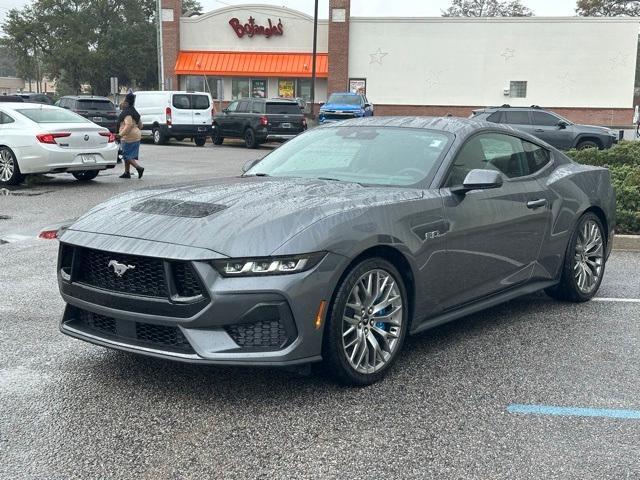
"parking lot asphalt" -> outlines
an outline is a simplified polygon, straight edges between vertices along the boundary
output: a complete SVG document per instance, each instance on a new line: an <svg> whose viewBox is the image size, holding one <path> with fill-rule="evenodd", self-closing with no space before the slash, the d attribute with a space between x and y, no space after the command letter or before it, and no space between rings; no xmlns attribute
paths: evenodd
<svg viewBox="0 0 640 480"><path fill-rule="evenodd" d="M627 300L640 299L640 253L613 252L598 297L609 299L581 304L560 303L540 294L529 295L410 338L396 367L382 382L363 389L342 388L321 375L304 376L280 370L193 366L108 350L68 338L57 331L63 305L55 281L56 241L37 240L30 234L54 220L72 217L109 196L138 184L175 183L216 175L235 174L246 160L268 152L231 147L142 146L149 177L127 183L113 175L99 176L95 185L78 186L71 178L46 180L15 191L52 190L39 196L0 196L0 213L13 218L0 221L0 231L23 232L27 238L0 246L0 479L135 478L303 478L640 479L640 419L629 419L509 413L508 407L515 404L640 411L640 303Z"/></svg>

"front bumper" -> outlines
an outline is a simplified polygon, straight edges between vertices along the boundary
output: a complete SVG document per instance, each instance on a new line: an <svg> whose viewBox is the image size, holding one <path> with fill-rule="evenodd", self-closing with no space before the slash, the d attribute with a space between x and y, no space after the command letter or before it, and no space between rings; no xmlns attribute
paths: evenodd
<svg viewBox="0 0 640 480"><path fill-rule="evenodd" d="M66 280L59 269L58 278L61 294L67 304L59 329L67 335L102 346L158 357L193 363L248 365L284 366L320 361L324 321L319 327L314 324L321 301L329 301L345 258L329 253L313 270L296 274L263 277L227 278L220 276L207 260L187 261L193 268L203 288L203 297L191 302L178 302L171 298L153 298L100 289L72 278ZM180 246L185 258L201 258L206 251ZM117 246L113 251L114 256L119 255ZM63 243L70 238L63 236Z"/></svg>

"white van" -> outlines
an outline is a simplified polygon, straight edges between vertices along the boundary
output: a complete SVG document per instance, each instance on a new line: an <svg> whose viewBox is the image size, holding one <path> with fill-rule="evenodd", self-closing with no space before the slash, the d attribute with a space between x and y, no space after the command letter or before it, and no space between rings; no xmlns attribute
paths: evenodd
<svg viewBox="0 0 640 480"><path fill-rule="evenodd" d="M206 138L212 134L212 124L214 108L210 94L205 92L169 91L137 91L135 95L135 107L141 116L141 120L144 125L142 132L143 137L152 137L154 144L165 144L171 137L179 141L189 137L199 146L204 146Z"/></svg>

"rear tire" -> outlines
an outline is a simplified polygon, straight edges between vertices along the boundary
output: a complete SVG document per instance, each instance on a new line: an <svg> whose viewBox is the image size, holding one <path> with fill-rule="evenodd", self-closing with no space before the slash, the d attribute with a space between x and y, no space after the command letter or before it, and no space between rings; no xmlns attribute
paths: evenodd
<svg viewBox="0 0 640 480"><path fill-rule="evenodd" d="M562 268L560 283L545 290L547 294L555 299L574 302L585 302L591 299L597 292L601 284L605 269L606 236L601 221L595 214L588 212L581 217L568 243Z"/></svg>
<svg viewBox="0 0 640 480"><path fill-rule="evenodd" d="M256 140L255 133L253 129L249 127L245 131L244 138L246 147L252 149L254 149L258 147L258 143Z"/></svg>
<svg viewBox="0 0 640 480"><path fill-rule="evenodd" d="M88 171L83 171L71 172L72 174L78 181L85 182L91 181L97 177L99 173L99 170L86 170Z"/></svg>
<svg viewBox="0 0 640 480"><path fill-rule="evenodd" d="M590 140L585 140L578 143L576 148L579 150L583 150L589 148L600 148L599 144L594 141Z"/></svg>
<svg viewBox="0 0 640 480"><path fill-rule="evenodd" d="M328 312L323 344L324 370L342 383L353 386L365 386L380 380L392 366L402 348L409 324L407 295L405 286L400 274L392 264L381 258L370 258L362 261L351 269L338 286Z"/></svg>
<svg viewBox="0 0 640 480"><path fill-rule="evenodd" d="M24 175L21 174L17 160L17 159L11 149L7 147L0 147L0 185L16 185L22 183L24 180Z"/></svg>
<svg viewBox="0 0 640 480"><path fill-rule="evenodd" d="M195 140L194 141L196 145L196 146L201 147L205 145L206 143L206 138L204 137L197 137L193 139Z"/></svg>
<svg viewBox="0 0 640 480"><path fill-rule="evenodd" d="M157 145L162 145L166 144L167 140L167 138L166 137L158 127L154 127L152 131L153 143Z"/></svg>

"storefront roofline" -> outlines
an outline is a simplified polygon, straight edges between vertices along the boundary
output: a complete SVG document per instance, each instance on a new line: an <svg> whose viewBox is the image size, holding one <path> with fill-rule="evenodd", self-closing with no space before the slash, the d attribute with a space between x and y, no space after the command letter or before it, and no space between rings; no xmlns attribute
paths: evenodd
<svg viewBox="0 0 640 480"><path fill-rule="evenodd" d="M176 62L175 73L179 75L241 76L281 77L302 78L310 78L312 74L312 53L284 52L240 52L228 51L224 52L210 51L181 51ZM328 75L328 53L316 53L316 77L325 79Z"/></svg>

